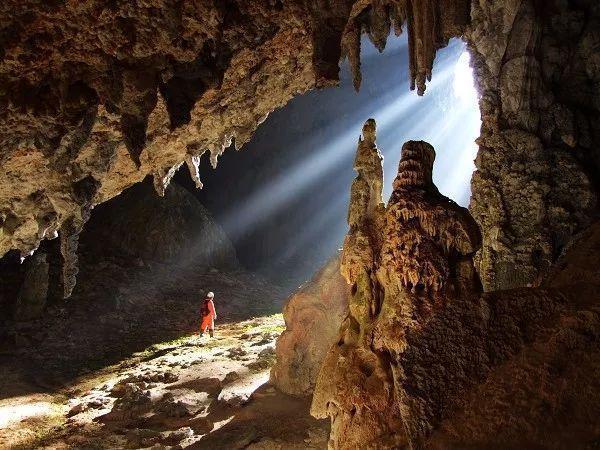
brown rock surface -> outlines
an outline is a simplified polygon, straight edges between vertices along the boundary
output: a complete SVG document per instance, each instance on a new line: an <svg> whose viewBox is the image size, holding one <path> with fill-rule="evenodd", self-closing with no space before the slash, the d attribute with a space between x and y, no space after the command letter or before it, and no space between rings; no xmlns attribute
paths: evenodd
<svg viewBox="0 0 600 450"><path fill-rule="evenodd" d="M477 227L467 211L441 195L430 180L435 152L426 142L405 143L394 190L386 209L377 215L384 226L371 228L369 214L351 228L342 253L356 255L351 259L343 259L342 271L353 286L349 312L341 327L339 342L331 347L317 380L311 413L317 417L331 417L330 447L423 448L581 448L596 437L600 386L596 377L600 352L600 318L597 305L600 289L598 277L578 270L591 252L576 244L564 257L563 270L574 272L568 287L521 289L484 294L472 260L482 241ZM363 196L354 192L360 183L353 184L351 211L361 210L371 191L364 186ZM582 242L595 242L596 226ZM366 239L355 240L359 230Z"/></svg>
<svg viewBox="0 0 600 450"><path fill-rule="evenodd" d="M348 311L349 287L340 274L340 257L336 255L319 272L286 302L283 312L286 328L277 341L276 351L277 361L271 371L271 382L285 393L296 396L308 396L312 394L318 373L327 351L336 341L340 324Z"/></svg>
<svg viewBox="0 0 600 450"><path fill-rule="evenodd" d="M66 296L72 291L76 273L76 236L87 219L89 208L107 200L152 174L157 192L161 195L177 167L186 162L199 187L197 167L200 155L210 150L213 166L226 146L234 140L239 149L269 112L285 104L291 97L309 89L336 84L342 47L350 48L345 35L368 31L381 48L393 22L397 32L406 18L411 39L411 74L421 92L430 73L435 50L461 31L468 20L465 0L449 0L435 7L432 2L399 1L372 2L345 0L307 2L303 0L204 1L181 4L162 0L51 2L8 0L0 8L0 256L14 248L26 254L63 227Z"/></svg>
<svg viewBox="0 0 600 450"><path fill-rule="evenodd" d="M600 5L594 1L575 2L518 0L506 1L485 0L472 3L472 22L466 36L481 97L482 128L472 185L471 212L483 230L483 248L476 260L485 289L491 290L537 285L573 235L587 227L597 212L598 176L600 169L600 72L598 63L600 52Z"/></svg>

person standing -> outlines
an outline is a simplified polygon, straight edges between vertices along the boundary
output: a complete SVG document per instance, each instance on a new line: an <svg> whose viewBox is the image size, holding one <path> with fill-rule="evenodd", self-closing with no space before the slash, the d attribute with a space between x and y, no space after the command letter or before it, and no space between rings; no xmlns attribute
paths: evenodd
<svg viewBox="0 0 600 450"><path fill-rule="evenodd" d="M216 320L217 316L214 304L214 293L209 291L204 300L202 310L202 320L200 330L200 337L202 337L205 332L208 328L210 337L214 337L214 321Z"/></svg>

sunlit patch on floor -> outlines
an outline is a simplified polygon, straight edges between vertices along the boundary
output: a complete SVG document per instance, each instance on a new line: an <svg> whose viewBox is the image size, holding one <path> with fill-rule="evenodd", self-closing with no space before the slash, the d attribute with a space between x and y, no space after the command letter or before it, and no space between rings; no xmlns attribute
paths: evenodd
<svg viewBox="0 0 600 450"><path fill-rule="evenodd" d="M15 423L42 416L49 414L53 411L52 403L45 401L35 402L31 402L28 396L10 399L9 398L9 403L4 405L0 405L0 428L6 427Z"/></svg>
<svg viewBox="0 0 600 450"><path fill-rule="evenodd" d="M254 423L269 418L269 408L263 411L265 415L247 413L247 405L266 399L270 401L275 394L273 387L262 393L255 392L268 381L270 369L275 360L274 342L285 327L280 314L218 326L214 339L192 335L153 345L123 361L98 373L80 379L67 389L62 404L53 404L51 395L48 401L42 401L34 395L15 398L9 403L0 404L0 426L14 425L12 444L30 448L43 447L59 448L63 446L111 448L137 448L155 445L203 448L203 441L216 432L228 434L227 426L242 418L246 422L251 419L253 428L269 430L268 426ZM18 428L28 419L38 418L43 422L52 413L60 422L53 421L47 433L37 436L27 432L17 436ZM292 409L292 414L308 415L306 411Z"/></svg>

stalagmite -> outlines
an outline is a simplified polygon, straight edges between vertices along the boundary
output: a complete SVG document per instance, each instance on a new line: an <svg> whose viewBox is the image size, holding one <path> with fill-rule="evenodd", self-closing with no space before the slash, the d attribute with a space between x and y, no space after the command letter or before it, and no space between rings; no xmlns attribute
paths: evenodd
<svg viewBox="0 0 600 450"><path fill-rule="evenodd" d="M341 271L351 287L350 309L340 328L339 340L329 349L317 380L311 411L318 418L331 418L330 448L488 448L492 444L514 449L534 445L545 447L561 438L564 445L569 434L553 435L555 423L561 422L564 430L575 426L584 431L583 442L594 434L593 416L596 402L581 398L570 405L574 413L564 416L558 410L549 411L541 405L550 394L554 403L568 402L575 386L597 397L593 367L600 353L598 342L585 340L586 333L600 331L600 321L589 300L598 289L598 278L580 280L578 285L543 289L524 289L484 295L472 258L481 246L481 231L467 210L440 194L431 180L435 153L431 144L411 141L404 144L393 192L387 206L375 207L381 192L380 163L374 142L374 122L368 120L356 155L358 176L352 186L349 219L350 230L344 243ZM569 366L569 376L542 369L543 390L525 374L551 363L556 358ZM594 355L582 366L572 361L569 346L554 337L568 333L578 351ZM522 393L526 392L529 411L520 407ZM503 374L506 370L516 375L507 386ZM525 423L534 433L523 433L519 423ZM578 318L589 317L585 327Z"/></svg>
<svg viewBox="0 0 600 450"><path fill-rule="evenodd" d="M312 414L319 418L332 417L330 443L333 448L367 448L378 443L389 448L399 447L406 440L395 431L401 429L400 412L394 400L393 380L386 361L381 355L368 351L370 324L379 306L380 292L373 283L377 268L376 252L381 243L378 237L384 211L384 207L381 200L383 183L382 158L375 144L375 120L369 119L363 127L363 137L359 141L355 163L355 169L358 174L352 185L348 218L350 229L343 245L341 271L351 288L349 313L342 324L338 341L326 356L317 381L311 409Z"/></svg>

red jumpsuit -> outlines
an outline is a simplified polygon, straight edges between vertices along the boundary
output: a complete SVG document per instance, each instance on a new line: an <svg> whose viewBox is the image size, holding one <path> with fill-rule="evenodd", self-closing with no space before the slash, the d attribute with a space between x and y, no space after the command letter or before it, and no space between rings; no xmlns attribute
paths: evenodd
<svg viewBox="0 0 600 450"><path fill-rule="evenodd" d="M217 317L214 305L213 300L209 298L204 300L204 304L202 310L202 321L200 329L201 333L205 332L207 328L212 332L214 329L214 321Z"/></svg>

